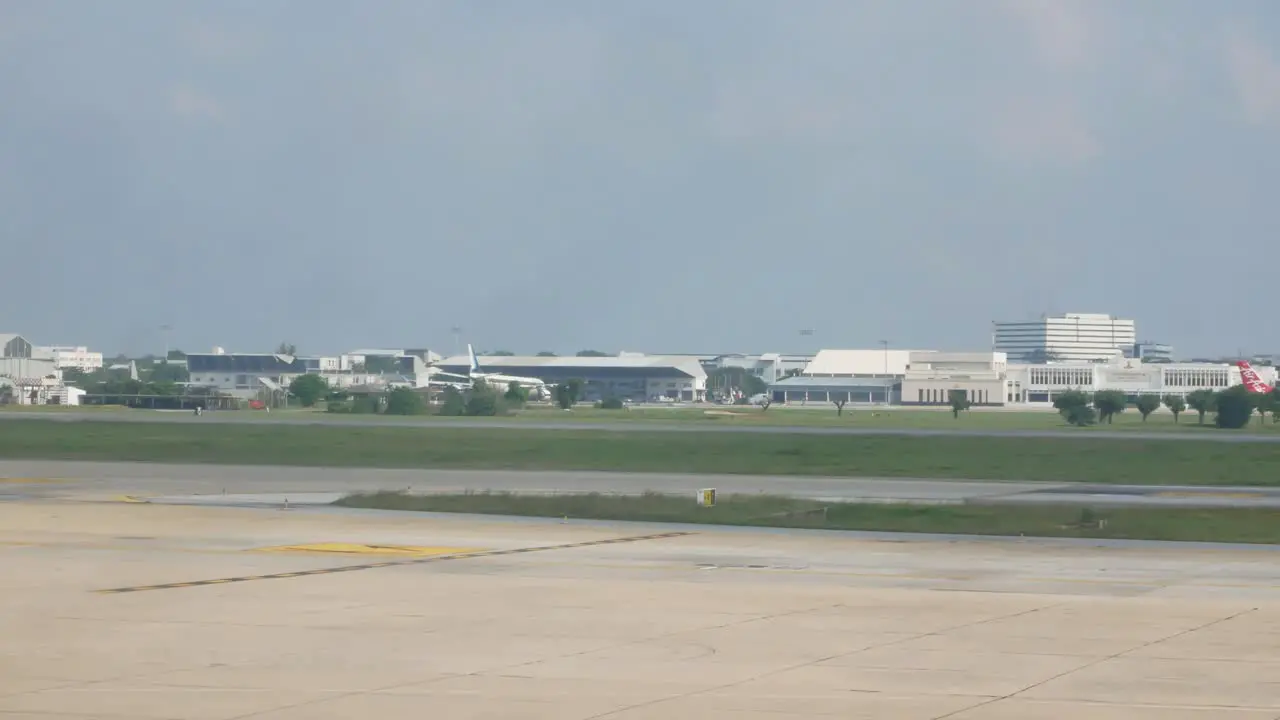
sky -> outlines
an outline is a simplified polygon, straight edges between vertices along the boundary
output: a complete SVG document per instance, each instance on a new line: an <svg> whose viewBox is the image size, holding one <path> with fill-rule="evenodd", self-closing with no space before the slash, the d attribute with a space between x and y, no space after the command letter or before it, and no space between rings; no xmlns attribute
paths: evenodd
<svg viewBox="0 0 1280 720"><path fill-rule="evenodd" d="M789 352L880 346L963 351L990 349L991 322L1065 312L1100 312L1136 319L1141 339L1172 343L1184 354L1280 351L1276 287L1280 217L1280 6L1273 1L931 0L626 0L132 1L0 0L0 332L19 332L37 344L83 344L106 351L269 351L286 339L305 353L335 353L359 347L455 348L454 327L479 349L516 351Z"/></svg>

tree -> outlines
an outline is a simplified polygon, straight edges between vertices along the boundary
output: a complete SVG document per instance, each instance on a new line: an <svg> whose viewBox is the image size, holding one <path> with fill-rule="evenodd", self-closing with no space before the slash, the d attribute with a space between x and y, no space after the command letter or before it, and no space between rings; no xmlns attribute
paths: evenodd
<svg viewBox="0 0 1280 720"><path fill-rule="evenodd" d="M1114 390L1103 390L1095 393L1093 399L1093 406L1098 414L1100 422L1112 423L1114 416L1123 412L1127 405L1127 397L1122 391Z"/></svg>
<svg viewBox="0 0 1280 720"><path fill-rule="evenodd" d="M466 401L461 391L451 386L446 388L443 394L442 401L437 414L444 416L461 416L466 414Z"/></svg>
<svg viewBox="0 0 1280 720"><path fill-rule="evenodd" d="M1255 396L1243 385L1237 385L1217 393L1217 409L1215 421L1216 426L1223 429L1239 429L1244 427L1249 423L1255 407Z"/></svg>
<svg viewBox="0 0 1280 720"><path fill-rule="evenodd" d="M611 396L604 398L597 404L600 409L613 410L621 410L626 409L626 406L622 399L615 396Z"/></svg>
<svg viewBox="0 0 1280 720"><path fill-rule="evenodd" d="M154 366L149 376L149 382L183 383L190 381L190 373L184 365L169 362L165 362Z"/></svg>
<svg viewBox="0 0 1280 720"><path fill-rule="evenodd" d="M1187 409L1187 403L1181 394L1169 394L1164 396L1163 401L1164 405L1172 412L1175 418L1175 424L1179 421L1179 415Z"/></svg>
<svg viewBox="0 0 1280 720"><path fill-rule="evenodd" d="M1252 398L1254 407L1260 416L1260 422L1265 422L1267 413L1272 413L1274 417L1276 397L1274 391L1263 394L1254 394Z"/></svg>
<svg viewBox="0 0 1280 720"><path fill-rule="evenodd" d="M849 399L849 393L845 392L833 392L829 394L829 398L837 408L837 415L842 417L843 408Z"/></svg>
<svg viewBox="0 0 1280 720"><path fill-rule="evenodd" d="M1159 408L1161 404L1161 399L1158 395L1150 394L1140 394L1136 400L1136 407L1140 413L1144 422L1146 422L1148 416Z"/></svg>
<svg viewBox="0 0 1280 720"><path fill-rule="evenodd" d="M484 353L484 355L491 356L501 356L510 357L515 355L515 353L511 351L507 350L498 350Z"/></svg>
<svg viewBox="0 0 1280 720"><path fill-rule="evenodd" d="M1023 362L1030 364L1045 364L1051 362L1057 361L1061 359L1059 353L1049 350L1034 350L1024 355Z"/></svg>
<svg viewBox="0 0 1280 720"><path fill-rule="evenodd" d="M537 357L557 357L556 353L549 351L541 351L536 354Z"/></svg>
<svg viewBox="0 0 1280 720"><path fill-rule="evenodd" d="M609 357L611 354L596 350L587 349L585 350L581 350L576 353L576 357Z"/></svg>
<svg viewBox="0 0 1280 720"><path fill-rule="evenodd" d="M571 409L574 404L580 399L583 386L583 381L579 379L572 379L561 383L555 387L555 399L558 405L563 409Z"/></svg>
<svg viewBox="0 0 1280 720"><path fill-rule="evenodd" d="M1097 418L1095 409L1088 405L1074 405L1061 412L1067 422L1072 425L1081 427L1095 424Z"/></svg>
<svg viewBox="0 0 1280 720"><path fill-rule="evenodd" d="M1069 390L1058 394L1053 399L1053 405L1065 419L1067 414L1072 408L1088 406L1090 402L1090 396L1082 391L1074 390Z"/></svg>
<svg viewBox="0 0 1280 720"><path fill-rule="evenodd" d="M295 356L297 349L296 345L286 342L281 342L278 346L275 352L282 355Z"/></svg>
<svg viewBox="0 0 1280 720"><path fill-rule="evenodd" d="M512 381L508 385L503 397L507 401L518 406L523 406L528 400L529 394L527 389L519 385L519 383Z"/></svg>
<svg viewBox="0 0 1280 720"><path fill-rule="evenodd" d="M1204 424L1204 418L1206 413L1216 411L1218 398L1217 393L1208 389L1198 389L1188 394L1186 398L1186 402L1189 407L1197 412L1199 417L1199 424Z"/></svg>
<svg viewBox="0 0 1280 720"><path fill-rule="evenodd" d="M716 392L738 390L747 398L767 392L768 386L761 378L755 375L745 368L739 367L723 367L713 369L708 373L707 384L708 391L715 390Z"/></svg>
<svg viewBox="0 0 1280 720"><path fill-rule="evenodd" d="M304 407L312 407L329 392L329 387L327 381L318 375L312 374L304 374L293 379L289 386L289 394L299 400Z"/></svg>
<svg viewBox="0 0 1280 720"><path fill-rule="evenodd" d="M961 411L970 410L971 403L968 397L968 393L962 389L953 389L948 392L948 399L953 413L953 417L958 418Z"/></svg>
<svg viewBox="0 0 1280 720"><path fill-rule="evenodd" d="M482 380L478 379L473 382L472 387L466 397L465 413L469 416L495 416L501 413L503 409L497 391Z"/></svg>
<svg viewBox="0 0 1280 720"><path fill-rule="evenodd" d="M1280 388L1272 388L1270 403L1273 423L1280 422Z"/></svg>
<svg viewBox="0 0 1280 720"><path fill-rule="evenodd" d="M385 413L389 415L399 415L408 416L425 414L427 410L426 405L421 396L410 388L401 387L391 390L387 397Z"/></svg>

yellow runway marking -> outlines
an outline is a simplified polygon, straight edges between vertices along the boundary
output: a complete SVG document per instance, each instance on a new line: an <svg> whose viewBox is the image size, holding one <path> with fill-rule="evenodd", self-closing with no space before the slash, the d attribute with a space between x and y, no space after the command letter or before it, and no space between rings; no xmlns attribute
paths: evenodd
<svg viewBox="0 0 1280 720"><path fill-rule="evenodd" d="M433 546L377 545L350 543L314 543L253 549L251 552L353 554L409 556L417 557L476 553L484 548Z"/></svg>
<svg viewBox="0 0 1280 720"><path fill-rule="evenodd" d="M420 564L450 560L500 556L514 554L568 549L693 535L693 532L669 532L649 535L624 537L548 546L541 546L438 555L357 565L352 565L301 571L184 582L155 585L104 589L95 592L102 594L118 594L151 590L172 589L257 580L278 579L356 571L386 567Z"/></svg>
<svg viewBox="0 0 1280 720"><path fill-rule="evenodd" d="M120 502L131 503L150 503L147 499L129 495L117 496L116 500Z"/></svg>
<svg viewBox="0 0 1280 720"><path fill-rule="evenodd" d="M0 477L0 483L21 484L57 484L69 482L67 480L52 478L18 478Z"/></svg>

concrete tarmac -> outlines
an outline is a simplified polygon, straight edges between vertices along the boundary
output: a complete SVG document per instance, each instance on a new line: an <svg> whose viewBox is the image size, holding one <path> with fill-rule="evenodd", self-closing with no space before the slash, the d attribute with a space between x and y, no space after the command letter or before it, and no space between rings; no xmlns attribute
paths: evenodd
<svg viewBox="0 0 1280 720"><path fill-rule="evenodd" d="M276 504L286 497L295 502L330 502L343 494L384 490L428 492L498 491L528 493L569 493L592 492L634 494L649 491L691 495L699 488L715 487L720 493L777 494L827 501L916 503L921 504L1012 503L1204 507L1280 507L1280 488L1092 485L1088 483L1048 483L889 478L865 478L541 471L453 470L414 470L116 463L0 460L0 498L60 497L91 500L114 499L123 496L170 502L238 501L242 504Z"/></svg>
<svg viewBox="0 0 1280 720"><path fill-rule="evenodd" d="M1280 435L1270 434L1218 432L1191 433L1126 431L1120 432L1053 430L991 430L777 426L746 426L691 423L627 422L539 422L492 419L479 420L460 418L439 419L388 418L372 417L356 419L315 415L308 417L283 417L241 412L212 412L199 417L187 413L84 411L49 413L0 412L0 421L101 422L126 422L143 423L176 422L204 424L227 424L323 425L342 427L444 427L481 429L562 430L628 432L679 432L832 435L841 436L877 436L890 435L907 436L1000 437L1138 440L1195 441L1238 443L1280 443Z"/></svg>
<svg viewBox="0 0 1280 720"><path fill-rule="evenodd" d="M879 538L858 534L706 528L688 531L644 524L542 521L301 508L293 511L123 503L83 503L24 497L0 506L0 719L325 720L342 718L568 720L800 720L1042 720L1089 717L1104 720L1274 720L1280 716L1280 553L1271 548L927 538Z"/></svg>

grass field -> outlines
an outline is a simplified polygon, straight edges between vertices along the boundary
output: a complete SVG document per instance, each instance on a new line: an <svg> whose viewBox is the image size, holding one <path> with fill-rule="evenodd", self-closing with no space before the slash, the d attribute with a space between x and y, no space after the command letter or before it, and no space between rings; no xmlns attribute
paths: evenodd
<svg viewBox="0 0 1280 720"><path fill-rule="evenodd" d="M600 410L584 405L568 411L546 406L531 406L496 420L535 423L554 422L653 424L686 423L772 427L854 427L900 429L1007 430L1018 429L1070 429L1082 433L1120 433L1130 431L1193 433L1215 432L1212 413L1206 417L1206 425L1199 425L1196 413L1184 413L1178 423L1168 411L1155 412L1145 423L1139 414L1131 409L1117 417L1112 424L1072 429L1056 412L984 409L963 413L957 419L946 409L929 410L898 408L846 407L843 415L838 417L832 404L801 409L776 406L765 412L758 408L738 406L673 407L641 406L623 410ZM313 422L340 421L346 423L369 419L421 424L425 421L448 425L453 418L429 416L403 417L379 415L332 415L321 410L294 408L265 413L258 411L219 411L226 414L245 415L261 421L294 419L304 417ZM33 414L55 414L92 410L103 412L104 408L3 406L0 411ZM1246 429L1237 432L1280 434L1280 424L1256 419ZM146 410L131 410L115 407L120 411L162 417L167 414ZM466 418L474 423L486 418Z"/></svg>
<svg viewBox="0 0 1280 720"><path fill-rule="evenodd" d="M0 429L0 458L178 462L348 467L585 470L811 476L815 475L1070 481L1105 483L1280 486L1280 444L1132 439L910 436L896 435L860 436L741 433L695 433L592 430L542 430L429 427L370 427L251 424L67 422L6 422Z"/></svg>
<svg viewBox="0 0 1280 720"><path fill-rule="evenodd" d="M1061 506L1007 506L985 505L937 506L829 503L770 496L721 496L713 508L698 507L689 497L649 494L641 496L587 495L528 496L502 493L477 493L454 495L409 495L398 493L351 495L334 504L357 508L570 518L846 530L1016 536L1101 538L1280 544L1280 511L1261 509L1084 508Z"/></svg>

